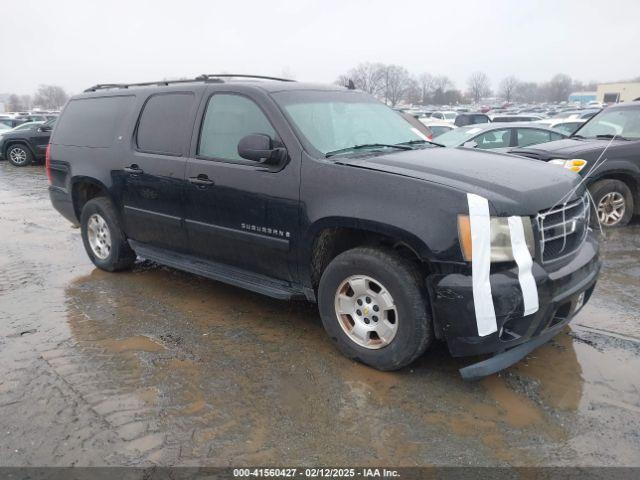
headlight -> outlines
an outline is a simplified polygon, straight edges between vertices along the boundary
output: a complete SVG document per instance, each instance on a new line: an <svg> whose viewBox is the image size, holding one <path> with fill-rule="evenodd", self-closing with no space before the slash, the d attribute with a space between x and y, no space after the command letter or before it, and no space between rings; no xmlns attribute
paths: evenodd
<svg viewBox="0 0 640 480"><path fill-rule="evenodd" d="M550 163L563 166L565 168L575 172L579 172L586 166L588 162L583 159L571 159L567 160L563 159L553 159L548 162Z"/></svg>
<svg viewBox="0 0 640 480"><path fill-rule="evenodd" d="M490 224L491 250L491 262L505 262L514 260L511 243L510 231L507 217L490 217ZM458 221L459 239L462 252L466 261L471 261L473 257L470 220L468 215L458 215ZM521 217L524 229L526 243L532 258L535 254L535 244L532 226L530 217Z"/></svg>

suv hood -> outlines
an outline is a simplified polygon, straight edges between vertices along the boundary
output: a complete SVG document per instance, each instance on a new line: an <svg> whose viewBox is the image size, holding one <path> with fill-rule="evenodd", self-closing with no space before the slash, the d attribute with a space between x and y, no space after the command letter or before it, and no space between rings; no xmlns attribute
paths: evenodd
<svg viewBox="0 0 640 480"><path fill-rule="evenodd" d="M534 147L511 149L509 153L520 155L525 155L531 158L547 161L556 158L562 158L566 159L575 158L593 153L599 155L604 148L611 143L610 148L620 145L628 144L628 141L620 140L615 140L612 142L608 139L583 140L570 138L541 144Z"/></svg>
<svg viewBox="0 0 640 480"><path fill-rule="evenodd" d="M339 163L354 167L370 169L418 179L447 186L465 193L474 193L488 199L493 206L497 215L534 215L538 212L553 206L572 189L578 185L580 178L577 174L563 168L535 160L511 155L459 148L427 148L363 157L342 157L335 160Z"/></svg>

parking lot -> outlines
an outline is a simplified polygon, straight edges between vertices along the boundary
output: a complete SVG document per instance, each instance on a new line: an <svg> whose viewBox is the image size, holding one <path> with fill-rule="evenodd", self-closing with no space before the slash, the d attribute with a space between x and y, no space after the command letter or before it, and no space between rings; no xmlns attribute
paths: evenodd
<svg viewBox="0 0 640 480"><path fill-rule="evenodd" d="M592 300L563 333L509 370L476 383L463 382L456 370L470 361L452 359L444 346L438 344L409 369L385 374L353 362L337 352L324 332L316 309L311 305L276 301L233 287L141 261L132 272L111 274L96 269L84 253L79 230L72 228L50 207L45 171L40 165L18 169L0 162L0 403L1 465L266 465L270 464L377 465L640 465L640 263L640 224L609 232L603 244L604 269Z"/></svg>

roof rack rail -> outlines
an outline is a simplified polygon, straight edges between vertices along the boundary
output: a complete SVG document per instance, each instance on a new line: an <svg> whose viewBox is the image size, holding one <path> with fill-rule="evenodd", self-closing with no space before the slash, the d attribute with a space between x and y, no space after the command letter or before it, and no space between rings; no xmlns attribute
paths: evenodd
<svg viewBox="0 0 640 480"><path fill-rule="evenodd" d="M114 89L118 88L122 89L126 89L130 87L157 86L166 86L174 84L200 82L223 83L225 78L237 78L256 79L289 82L295 82L295 80L276 77L244 74L203 74L193 79L167 80L149 82L122 84L98 84L84 90L84 92L93 92L105 89Z"/></svg>

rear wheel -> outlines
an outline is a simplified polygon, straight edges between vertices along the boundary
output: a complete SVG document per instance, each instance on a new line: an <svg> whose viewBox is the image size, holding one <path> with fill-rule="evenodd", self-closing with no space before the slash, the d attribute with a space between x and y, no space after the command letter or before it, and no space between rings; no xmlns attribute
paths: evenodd
<svg viewBox="0 0 640 480"><path fill-rule="evenodd" d="M97 267L109 271L117 271L131 268L136 258L135 252L130 247L120 226L119 221L112 204L106 197L98 197L88 201L84 206L81 215L81 230L83 242L88 256Z"/></svg>
<svg viewBox="0 0 640 480"><path fill-rule="evenodd" d="M432 339L432 329L427 298L420 273L415 266L392 251L374 248L359 247L340 254L328 265L321 278L318 297L321 316L326 331L345 355L380 370L395 370L410 364L424 352Z"/></svg>
<svg viewBox="0 0 640 480"><path fill-rule="evenodd" d="M29 149L29 148L24 145L20 144L16 144L10 146L7 150L7 158L11 164L17 167L22 167L30 165L33 161L33 155Z"/></svg>
<svg viewBox="0 0 640 480"><path fill-rule="evenodd" d="M607 227L620 227L628 224L633 215L633 196L629 187L623 181L612 179L604 179L593 184L589 189L595 203L597 218L602 226Z"/></svg>

